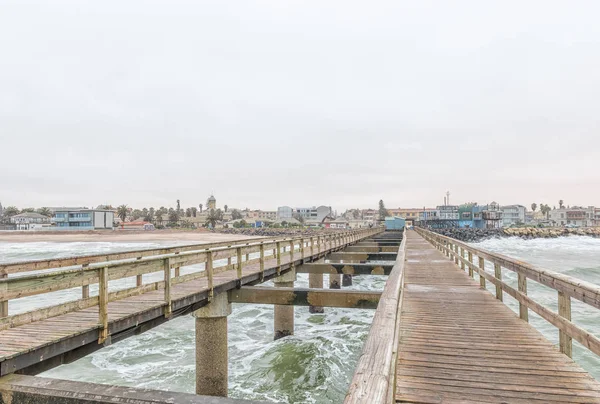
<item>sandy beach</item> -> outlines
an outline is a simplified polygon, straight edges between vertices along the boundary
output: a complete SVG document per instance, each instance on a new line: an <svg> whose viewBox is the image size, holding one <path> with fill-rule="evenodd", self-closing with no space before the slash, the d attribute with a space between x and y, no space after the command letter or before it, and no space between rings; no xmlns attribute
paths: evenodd
<svg viewBox="0 0 600 404"><path fill-rule="evenodd" d="M204 243L245 239L254 237L241 234L227 234L215 233L207 231L189 231L167 230L141 231L123 231L115 230L113 231L60 232L28 232L6 231L0 232L0 242L22 243L29 242L136 242L187 241L196 243Z"/></svg>

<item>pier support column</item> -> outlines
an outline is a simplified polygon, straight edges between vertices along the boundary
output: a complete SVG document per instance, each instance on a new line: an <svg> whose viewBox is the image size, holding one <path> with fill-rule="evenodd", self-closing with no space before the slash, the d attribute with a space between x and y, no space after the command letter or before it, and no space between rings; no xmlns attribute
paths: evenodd
<svg viewBox="0 0 600 404"><path fill-rule="evenodd" d="M330 274L329 277L329 288L332 289L341 289L341 275L339 274Z"/></svg>
<svg viewBox="0 0 600 404"><path fill-rule="evenodd" d="M321 290L323 287L323 274L310 273L309 276L309 288L314 289L320 288ZM324 313L324 308L320 306L309 306L309 313L314 314Z"/></svg>
<svg viewBox="0 0 600 404"><path fill-rule="evenodd" d="M222 293L215 296L214 301L192 313L195 318L196 340L196 394L213 396L228 397L228 354L227 331L227 317L231 312L231 305L228 300L227 293Z"/></svg>
<svg viewBox="0 0 600 404"><path fill-rule="evenodd" d="M287 336L293 335L294 331L294 305L274 305L274 341ZM294 283L296 279L296 275L295 270L292 270L274 279L274 287L292 288L294 287Z"/></svg>
<svg viewBox="0 0 600 404"><path fill-rule="evenodd" d="M344 274L343 276L342 274L342 286L352 286L353 282L353 280L352 275L348 274Z"/></svg>

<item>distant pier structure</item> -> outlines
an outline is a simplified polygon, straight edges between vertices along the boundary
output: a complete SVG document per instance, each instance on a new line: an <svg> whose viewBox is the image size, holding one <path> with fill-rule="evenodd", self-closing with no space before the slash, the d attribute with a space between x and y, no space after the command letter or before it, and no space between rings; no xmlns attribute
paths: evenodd
<svg viewBox="0 0 600 404"><path fill-rule="evenodd" d="M269 304L274 306L273 339L284 338L295 333L294 306L306 306L306 310L327 315L328 306L376 310L372 324L343 402L348 403L600 403L600 384L572 360L573 339L595 354L600 354L600 340L571 320L571 299L576 299L592 310L600 309L600 287L480 249L422 228L388 230L379 228L329 231L310 236L266 238L89 256L0 264L0 403L194 403L213 404L258 402L228 399L227 317L231 314L231 303ZM50 379L34 376L48 369L81 358L112 343L143 332L183 314L195 317L196 349L196 395ZM10 313L12 300L80 287L80 299L24 313ZM531 310L558 328L560 342L557 348L528 323ZM558 310L544 306L528 290L528 282L537 282L555 290ZM347 289L355 276L387 276L383 291ZM118 290L109 289L108 281L133 278L136 286ZM506 294L518 300L520 311L516 314L502 303ZM298 273L309 273L309 288L294 287ZM162 273L161 281L144 283L143 274ZM505 280L508 272L516 273L518 281L515 285ZM200 269L182 274L181 268L200 264ZM275 287L255 286L272 279ZM91 285L98 288L98 295L90 295Z"/></svg>

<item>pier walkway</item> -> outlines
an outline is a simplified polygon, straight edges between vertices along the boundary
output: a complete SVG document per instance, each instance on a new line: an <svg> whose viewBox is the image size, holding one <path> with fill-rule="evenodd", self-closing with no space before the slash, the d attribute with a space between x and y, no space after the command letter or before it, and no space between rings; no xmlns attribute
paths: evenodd
<svg viewBox="0 0 600 404"><path fill-rule="evenodd" d="M600 338L571 321L571 299L575 299L593 310L600 309L600 286L544 269L422 229L384 232L383 228L328 232L296 238L245 240L228 244L199 245L42 261L0 264L0 319L0 404L11 398L13 404L27 398L37 403L76 404L84 397L92 404L129 403L132 396L140 403L241 404L249 401L228 398L228 339L227 316L231 314L231 304L268 304L274 307L273 338L284 338L294 334L294 306L309 306L310 313L328 313L324 306L376 310L345 399L344 404L439 403L600 403L600 383L573 361L573 339L594 354L600 356ZM196 349L196 395L162 392L42 378L34 375L58 365L71 362L112 343L142 332L186 313L195 317ZM21 313L10 313L21 299L59 291L69 292L73 300ZM383 291L345 289L357 276L388 276ZM529 323L530 310L557 328L559 343L557 347ZM558 303L552 308L539 303L534 288L528 293L528 281L540 284L555 291ZM309 288L295 288L296 274L308 274ZM519 305L517 314L502 302L510 295ZM274 287L259 285L272 278Z"/></svg>
<svg viewBox="0 0 600 404"><path fill-rule="evenodd" d="M449 403L453 402L518 403L600 403L600 384L526 322L520 320L515 313L490 293L416 232L410 230L407 234L405 273L400 329L400 343L396 374L396 401L403 403Z"/></svg>

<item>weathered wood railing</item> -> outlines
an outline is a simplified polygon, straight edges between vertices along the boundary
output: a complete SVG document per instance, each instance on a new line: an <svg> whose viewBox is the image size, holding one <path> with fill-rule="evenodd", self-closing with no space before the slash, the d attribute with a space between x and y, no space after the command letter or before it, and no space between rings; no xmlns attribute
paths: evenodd
<svg viewBox="0 0 600 404"><path fill-rule="evenodd" d="M98 261L86 262L78 267L0 279L0 302L8 306L9 300L79 287L82 287L82 298L65 303L8 316L8 307L0 320L0 331L5 329L99 305L100 343L107 337L108 327L108 303L113 301L159 289L164 289L164 310L167 317L171 315L171 289L173 285L204 277L208 277L209 298L213 293L213 276L218 273L235 269L238 280L242 278L242 270L245 266L258 263L260 272L265 271L265 261L276 259L277 273L281 272L281 258L283 254L288 254L292 263L297 252L304 261L307 249L311 258L322 256L325 252L338 249L345 245L381 232L380 228L347 231L331 232L304 237L286 237L268 241L228 242L226 246L197 245L195 250L169 252L158 256L153 251L165 251L165 249L144 250L142 255L126 256L130 253L120 253L107 255L114 259L108 261L99 259L106 256L94 256ZM108 282L113 280L136 277L136 286L109 293ZM12 268L16 272L24 272L42 269L46 265L46 269L53 269L46 264L41 265L37 261L29 266L17 263L4 265L4 270ZM141 275L164 272L163 280L144 284ZM181 275L179 268L204 263L204 270ZM89 297L89 287L93 284L98 284L98 296ZM60 262L59 265L69 262L70 267L78 258L69 258ZM215 265L215 261L227 259L227 263L220 266ZM252 253L258 253L258 258L249 258ZM265 251L272 250L272 255L266 256Z"/></svg>
<svg viewBox="0 0 600 404"><path fill-rule="evenodd" d="M414 228L417 232L430 242L463 269L468 268L469 276L474 277L475 272L479 274L481 288L486 288L486 280L495 285L495 295L498 300L503 301L503 291L514 298L519 302L519 317L525 321L529 321L528 310L530 309L559 329L559 345L560 351L572 358L572 338L597 355L600 355L600 339L587 331L578 326L571 321L571 298L574 298L595 308L600 310L600 286L562 274L548 270L538 268L532 265L495 253L476 248L454 239L420 228ZM558 304L558 313L553 311L534 301L532 297L527 295L527 278L553 289L557 292ZM518 277L516 290L502 280L502 268L515 272ZM494 265L494 274L485 270L485 264L486 260ZM474 256L478 258L476 265L474 261Z"/></svg>
<svg viewBox="0 0 600 404"><path fill-rule="evenodd" d="M385 285L366 341L361 354L346 397L344 403L361 404L365 403L376 404L391 403L395 402L395 383L396 367L400 329L400 317L402 302L402 293L404 285L404 269L406 245L406 237L403 237L394 266Z"/></svg>

